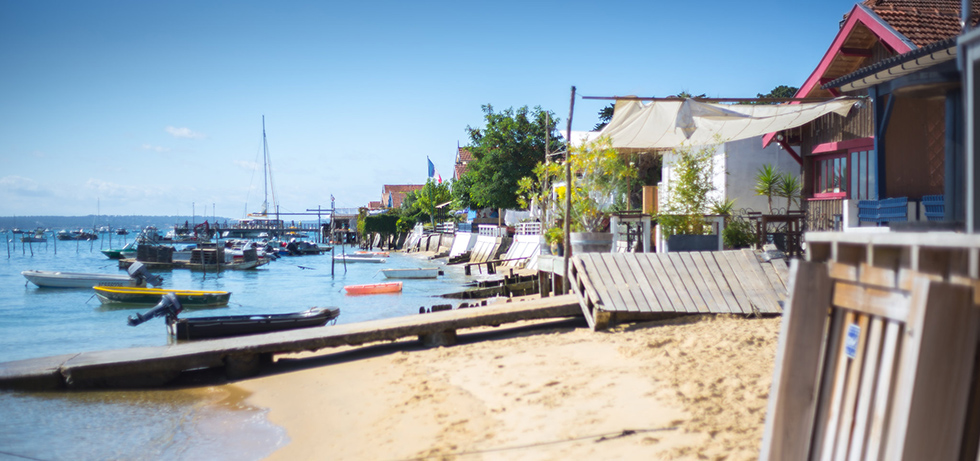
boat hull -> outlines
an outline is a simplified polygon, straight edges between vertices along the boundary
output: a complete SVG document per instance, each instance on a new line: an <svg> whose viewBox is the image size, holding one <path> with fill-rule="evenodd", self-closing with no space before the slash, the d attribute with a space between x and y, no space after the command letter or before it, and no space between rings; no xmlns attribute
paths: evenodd
<svg viewBox="0 0 980 461"><path fill-rule="evenodd" d="M416 269L385 269L381 271L387 279L435 279L439 274L439 268L418 268Z"/></svg>
<svg viewBox="0 0 980 461"><path fill-rule="evenodd" d="M367 255L356 256L354 255L337 255L333 257L335 261L343 263L343 262L350 263L384 263L387 261L385 258Z"/></svg>
<svg viewBox="0 0 980 461"><path fill-rule="evenodd" d="M146 282L138 283L136 279L132 278L127 275L117 274L78 273L72 272L44 271L30 270L21 272L26 279L39 287L52 288L91 288L97 286L120 287L144 287Z"/></svg>
<svg viewBox="0 0 980 461"><path fill-rule="evenodd" d="M177 319L169 324L171 334L181 340L206 339L249 335L321 326L339 316L339 308L312 308L306 311L294 313L205 317Z"/></svg>
<svg viewBox="0 0 980 461"><path fill-rule="evenodd" d="M344 288L348 295L376 294L389 293L396 293L401 292L403 286L402 282L390 282L388 283L358 285L353 285L345 286Z"/></svg>
<svg viewBox="0 0 980 461"><path fill-rule="evenodd" d="M117 303L156 305L165 293L174 293L184 308L226 306L232 293L221 291L177 290L154 288L101 287L95 287L96 295L103 304Z"/></svg>

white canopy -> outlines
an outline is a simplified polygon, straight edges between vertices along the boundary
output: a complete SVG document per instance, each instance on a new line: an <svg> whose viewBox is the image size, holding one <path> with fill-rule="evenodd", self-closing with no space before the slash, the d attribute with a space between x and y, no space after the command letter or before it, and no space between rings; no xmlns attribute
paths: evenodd
<svg viewBox="0 0 980 461"><path fill-rule="evenodd" d="M744 139L801 126L825 114L834 113L845 116L857 100L852 98L839 98L823 102L776 105L736 105L705 103L690 99L658 101L645 104L638 100L617 100L612 119L599 135L611 137L612 147L622 149L670 149L682 145L705 145Z"/></svg>

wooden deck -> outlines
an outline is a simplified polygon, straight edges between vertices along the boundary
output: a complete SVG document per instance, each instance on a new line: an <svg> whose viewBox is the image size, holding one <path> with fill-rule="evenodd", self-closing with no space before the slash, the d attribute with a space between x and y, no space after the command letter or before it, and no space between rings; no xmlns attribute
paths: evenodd
<svg viewBox="0 0 980 461"><path fill-rule="evenodd" d="M577 298L573 294L527 301L495 304L489 306L445 311L365 322L214 340L176 343L172 345L89 352L11 362L0 363L0 389L23 389L32 390L163 386L185 371L206 368L223 368L230 378L246 377L257 373L263 363L271 359L273 354L319 350L325 348L395 340L408 337L416 337L428 344L450 344L454 342L457 329L499 325L518 321L579 316L581 312Z"/></svg>
<svg viewBox="0 0 980 461"><path fill-rule="evenodd" d="M572 289L579 298L585 317L593 329L602 329L614 318L634 318L652 314L675 313L754 314L776 314L781 312L781 302L785 301L787 292L787 267L784 260L780 259L762 263L750 249L729 251L661 253L585 253L571 258L570 276Z"/></svg>

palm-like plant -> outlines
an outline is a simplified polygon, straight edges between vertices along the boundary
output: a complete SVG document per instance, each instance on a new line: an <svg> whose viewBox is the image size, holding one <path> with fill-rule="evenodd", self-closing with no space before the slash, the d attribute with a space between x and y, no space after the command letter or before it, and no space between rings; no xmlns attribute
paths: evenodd
<svg viewBox="0 0 980 461"><path fill-rule="evenodd" d="M791 209L793 203L796 202L798 205L801 191L801 183L798 177L789 173L787 173L782 175L777 185L775 193L780 197L783 197L787 199L787 212Z"/></svg>
<svg viewBox="0 0 980 461"><path fill-rule="evenodd" d="M782 179L782 175L778 173L773 166L769 164L765 164L758 170L756 177L755 191L757 195L766 196L768 200L768 208L770 215L772 212L772 197L776 194L777 188Z"/></svg>

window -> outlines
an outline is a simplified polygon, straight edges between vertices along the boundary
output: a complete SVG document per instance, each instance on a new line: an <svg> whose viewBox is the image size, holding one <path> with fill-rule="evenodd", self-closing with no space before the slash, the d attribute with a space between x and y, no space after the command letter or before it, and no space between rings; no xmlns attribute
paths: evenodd
<svg viewBox="0 0 980 461"><path fill-rule="evenodd" d="M814 157L814 199L848 198L858 200L877 199L876 170L876 159L873 147L873 138L862 139L817 145L813 150Z"/></svg>

